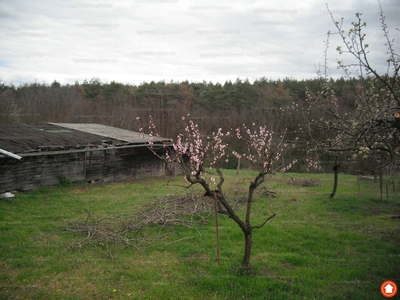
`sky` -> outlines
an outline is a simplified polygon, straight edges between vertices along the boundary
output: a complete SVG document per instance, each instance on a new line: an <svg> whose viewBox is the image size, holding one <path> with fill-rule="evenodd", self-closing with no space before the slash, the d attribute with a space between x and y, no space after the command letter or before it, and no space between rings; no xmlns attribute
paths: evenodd
<svg viewBox="0 0 400 300"><path fill-rule="evenodd" d="M263 77L272 80L291 78L298 80L316 78L318 69L322 70L325 59L324 52L328 31L335 32L335 27L327 8L327 4L334 18L339 21L343 18L343 29L348 30L355 19L355 12L362 12L362 18L367 24L366 30L370 64L380 72L385 72L387 68L387 51L380 21L378 0L281 0L277 1L235 0L194 1L190 0L106 0L102 1L84 0L79 1L47 0L28 1L22 0L0 0L0 79L2 83L17 85L34 82L50 84L55 80L65 85L97 78L103 82L117 82L136 85L145 82L158 81L221 82L249 79L252 82ZM395 39L393 45L395 50L400 51L400 17L400 0L380 0L391 38ZM327 66L331 77L338 78L344 73L337 69L337 59L353 62L349 56L339 54L335 49L343 43L335 33L330 37L327 55Z"/></svg>

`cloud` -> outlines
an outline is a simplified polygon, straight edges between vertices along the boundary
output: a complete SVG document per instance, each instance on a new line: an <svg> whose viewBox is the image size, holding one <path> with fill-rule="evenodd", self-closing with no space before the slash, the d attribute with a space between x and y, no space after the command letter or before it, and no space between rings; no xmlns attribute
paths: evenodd
<svg viewBox="0 0 400 300"><path fill-rule="evenodd" d="M315 77L315 68L324 63L323 51L327 30L334 31L334 25L326 8L325 1L310 0L301 2L284 0L271 4L261 1L210 1L202 2L174 0L94 1L6 1L1 2L0 17L3 31L0 35L0 76L3 82L18 84L37 80L49 83L55 80L65 83L72 83L76 80L99 78L135 84L145 81L172 80L206 81L221 82L243 78L254 80L264 76L273 79L291 77L299 79ZM340 1L329 3L329 8L338 21L343 16L346 29L354 18L354 12L361 11L367 22L371 47L371 62L381 70L385 68L385 52L378 12L379 6L377 1ZM389 28L397 26L397 17L400 6L395 0L381 0ZM341 76L336 69L336 60L340 58L334 48L342 42L334 35L330 42L328 63L334 76ZM394 37L400 33L393 30Z"/></svg>

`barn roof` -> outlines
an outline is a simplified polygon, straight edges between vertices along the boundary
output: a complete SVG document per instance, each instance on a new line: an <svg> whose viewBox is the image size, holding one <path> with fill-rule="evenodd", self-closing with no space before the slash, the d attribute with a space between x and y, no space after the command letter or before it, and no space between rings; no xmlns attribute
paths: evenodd
<svg viewBox="0 0 400 300"><path fill-rule="evenodd" d="M146 144L149 140L150 136L135 132L118 128L97 124L80 124L58 123L32 124L13 123L11 124L0 123L0 148L13 153L27 153L49 151L56 151L76 149L117 147L124 146ZM156 141L165 142L171 141L168 139L162 138Z"/></svg>
<svg viewBox="0 0 400 300"><path fill-rule="evenodd" d="M142 133L109 126L104 125L100 124L93 124L71 123L48 123L58 126L93 134L126 142L136 144L140 144L148 142L150 138L150 136L146 134L144 136ZM165 142L171 141L170 139L161 138L156 141Z"/></svg>

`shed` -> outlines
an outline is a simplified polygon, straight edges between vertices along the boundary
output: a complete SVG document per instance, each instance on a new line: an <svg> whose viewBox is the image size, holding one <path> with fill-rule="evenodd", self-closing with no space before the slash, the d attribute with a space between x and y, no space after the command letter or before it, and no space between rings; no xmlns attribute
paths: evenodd
<svg viewBox="0 0 400 300"><path fill-rule="evenodd" d="M92 182L96 181L107 182L120 181L152 176L163 176L166 172L166 164L147 147L150 136L128 130L97 124L46 123L42 124L28 124L14 123L12 124L0 124L0 149L5 150L0 153L0 193L16 190L24 191L35 189L39 187L59 184L63 179L71 182L82 181ZM155 145L159 144L158 154L162 155L165 147L171 140L166 138L160 138L153 141Z"/></svg>

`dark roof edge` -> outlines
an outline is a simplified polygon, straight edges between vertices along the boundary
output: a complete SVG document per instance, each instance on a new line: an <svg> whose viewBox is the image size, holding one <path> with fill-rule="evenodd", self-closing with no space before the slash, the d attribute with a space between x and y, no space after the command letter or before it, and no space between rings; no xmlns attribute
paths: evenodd
<svg viewBox="0 0 400 300"><path fill-rule="evenodd" d="M65 154L72 153L91 152L100 151L113 150L126 149L133 148L148 147L149 144L134 144L132 145L118 146L114 147L92 148L88 148L71 150L49 151L38 152L26 153L21 153L17 155L23 158L24 157L40 156L47 155L52 155ZM154 146L159 147L172 147L172 144L153 144ZM8 157L10 156L2 155L0 153L0 158Z"/></svg>

